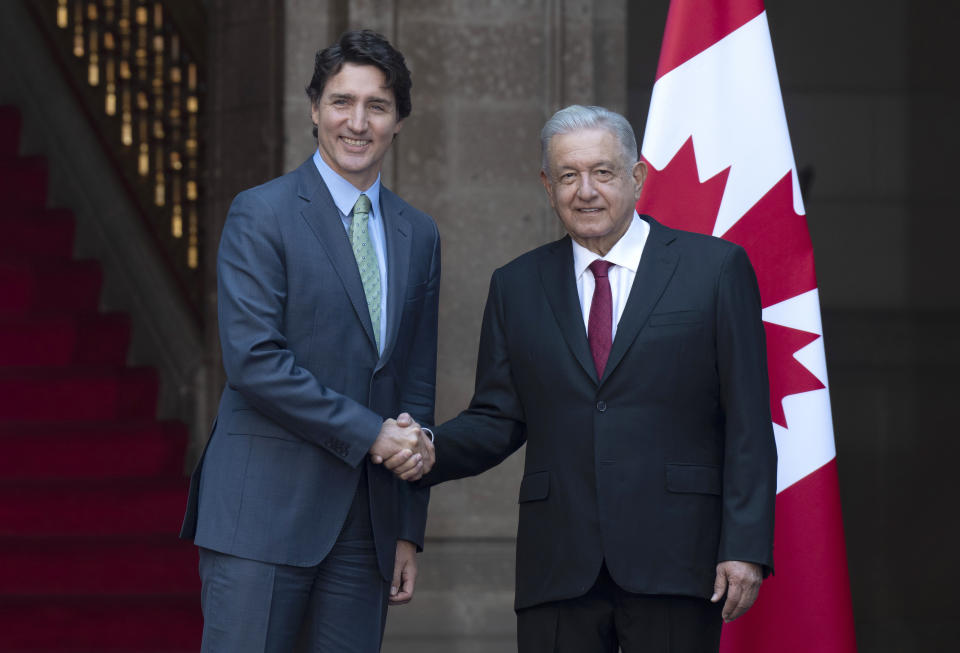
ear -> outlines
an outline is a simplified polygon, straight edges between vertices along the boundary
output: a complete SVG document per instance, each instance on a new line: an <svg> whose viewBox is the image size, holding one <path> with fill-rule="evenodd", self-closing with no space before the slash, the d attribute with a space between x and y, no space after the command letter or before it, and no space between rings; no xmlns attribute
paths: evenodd
<svg viewBox="0 0 960 653"><path fill-rule="evenodd" d="M399 133L404 123L405 119L401 119L397 121L397 122L394 129L393 134L395 136Z"/></svg>
<svg viewBox="0 0 960 653"><path fill-rule="evenodd" d="M540 174L540 179L548 196L549 201L551 206L556 209L552 187L548 178L545 171L541 169Z"/></svg>
<svg viewBox="0 0 960 653"><path fill-rule="evenodd" d="M320 114L319 103L317 102L310 101L311 117L313 124L319 126L320 118Z"/></svg>
<svg viewBox="0 0 960 653"><path fill-rule="evenodd" d="M648 168L645 162L640 159L633 167L632 174L635 184L635 199L639 199L643 185L647 176Z"/></svg>

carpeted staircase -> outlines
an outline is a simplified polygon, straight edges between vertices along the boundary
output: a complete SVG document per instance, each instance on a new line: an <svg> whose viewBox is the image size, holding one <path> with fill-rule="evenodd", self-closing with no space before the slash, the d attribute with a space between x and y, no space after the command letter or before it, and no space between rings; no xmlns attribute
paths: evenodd
<svg viewBox="0 0 960 653"><path fill-rule="evenodd" d="M153 369L127 367L125 360L131 331L126 315L97 312L102 272L96 262L71 260L74 224L70 211L46 209L46 171L44 159L18 156L20 117L16 110L0 106L0 651L113 652L198 651L201 626L196 549L176 538L185 503L187 482L181 471L188 432L182 424L155 420L158 379Z"/></svg>

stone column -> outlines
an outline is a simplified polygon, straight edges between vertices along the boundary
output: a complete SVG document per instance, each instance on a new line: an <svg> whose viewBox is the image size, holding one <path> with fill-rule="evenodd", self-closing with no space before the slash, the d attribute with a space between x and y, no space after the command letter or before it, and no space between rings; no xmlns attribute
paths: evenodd
<svg viewBox="0 0 960 653"><path fill-rule="evenodd" d="M192 441L188 467L200 456L225 381L218 338L216 292L216 254L222 229L230 203L238 192L277 176L281 171L281 73L284 69L282 7L266 0L211 0L208 4L208 59L206 76L204 146L204 186L203 263L206 293L203 306L208 378L206 384L206 396L201 399L209 409L202 428L205 437Z"/></svg>

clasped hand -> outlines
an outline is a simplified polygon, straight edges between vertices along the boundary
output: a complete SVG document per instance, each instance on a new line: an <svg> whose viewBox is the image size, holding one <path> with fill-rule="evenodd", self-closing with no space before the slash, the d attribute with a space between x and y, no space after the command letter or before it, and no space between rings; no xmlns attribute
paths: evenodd
<svg viewBox="0 0 960 653"><path fill-rule="evenodd" d="M369 451L373 463L383 465L401 479L408 481L416 481L429 472L435 461L435 452L433 443L408 413L401 413L396 420L391 418L384 421L377 438Z"/></svg>

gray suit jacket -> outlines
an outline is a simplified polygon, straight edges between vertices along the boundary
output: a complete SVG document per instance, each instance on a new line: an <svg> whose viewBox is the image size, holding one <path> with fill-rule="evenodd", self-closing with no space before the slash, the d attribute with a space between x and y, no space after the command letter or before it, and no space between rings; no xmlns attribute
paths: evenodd
<svg viewBox="0 0 960 653"><path fill-rule="evenodd" d="M194 539L197 545L240 557L281 564L308 566L320 562L332 547L351 505L363 464L367 466L372 520L380 568L385 578L392 576L396 539L403 538L422 546L428 494L398 480L383 467L370 464L367 455L384 419L406 410L421 424L433 424L440 257L438 230L432 219L382 187L380 198L385 229L388 270L387 336L382 356L378 355L358 268L337 209L311 158L293 172L238 194L229 211L218 253L218 303L220 336L227 381L209 443L194 472L181 537Z"/></svg>

